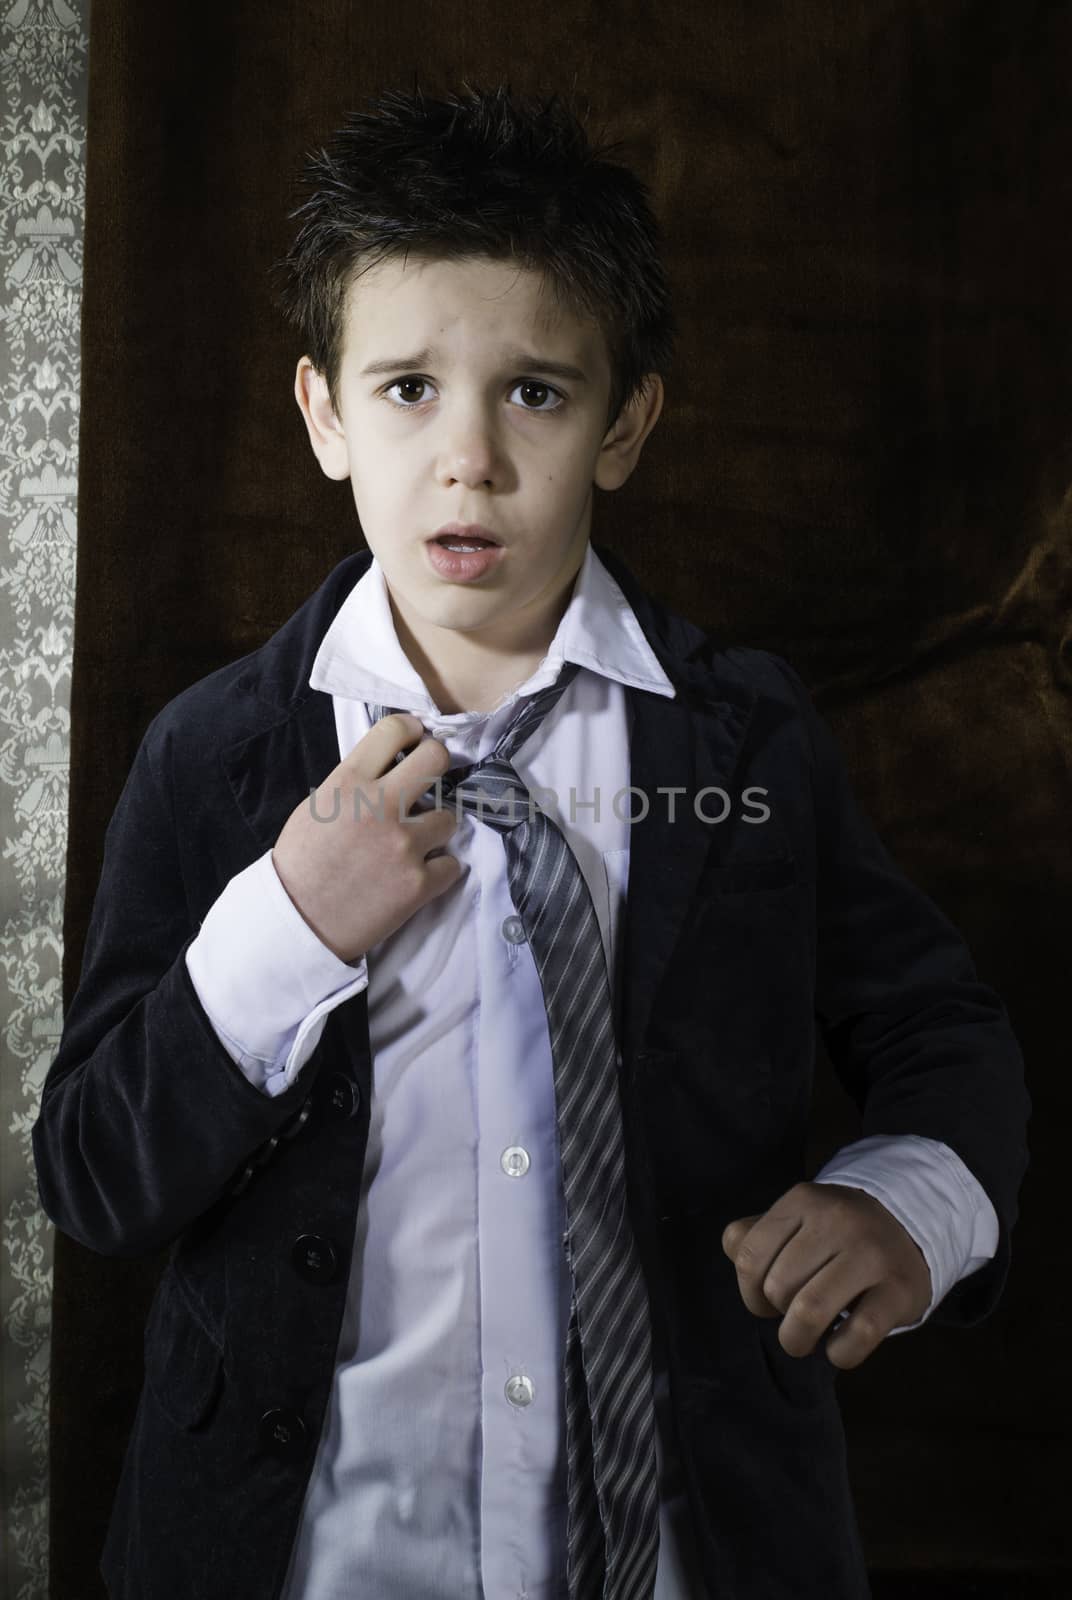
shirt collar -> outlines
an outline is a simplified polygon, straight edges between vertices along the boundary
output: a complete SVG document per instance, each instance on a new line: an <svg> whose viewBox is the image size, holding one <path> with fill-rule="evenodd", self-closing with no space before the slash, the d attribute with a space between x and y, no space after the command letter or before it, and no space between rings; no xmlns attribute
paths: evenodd
<svg viewBox="0 0 1072 1600"><path fill-rule="evenodd" d="M675 688L659 664L627 599L589 543L567 606L545 656L531 676L503 698L493 711L451 713L458 724L478 721L497 713L522 695L532 694L555 681L565 660L624 684L674 698ZM396 634L383 569L374 555L370 566L346 598L321 641L310 675L310 687L342 697L391 707L443 722L449 718L438 710L424 682L403 651Z"/></svg>

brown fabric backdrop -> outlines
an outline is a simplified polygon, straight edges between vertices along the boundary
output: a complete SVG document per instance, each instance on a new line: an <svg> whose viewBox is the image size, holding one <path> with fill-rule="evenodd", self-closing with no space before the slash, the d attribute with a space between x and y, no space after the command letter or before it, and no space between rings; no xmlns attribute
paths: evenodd
<svg viewBox="0 0 1072 1600"><path fill-rule="evenodd" d="M181 687L261 643L362 538L348 489L319 474L290 393L298 348L271 309L265 270L287 243L291 177L301 156L366 94L420 78L427 91L509 77L519 90L579 89L651 186L666 228L683 338L664 413L631 483L597 502L594 529L664 601L737 640L779 650L802 671L843 743L861 798L896 857L966 933L982 977L1003 993L1029 1062L1032 1155L1006 1298L990 1321L967 1333L928 1328L891 1340L839 1386L875 1596L1068 1593L1058 1486L1067 1453L1061 1176L1067 1135L1066 933L1072 860L1066 826L1070 750L1069 337L1072 7L944 0L601 7L572 1L503 15L493 6L237 0L226 8L184 0L95 0L92 17L82 422L64 999L74 991L107 822L146 722ZM55 1254L51 1511L53 1600L101 1600L97 1560L141 1379L141 1320L163 1261L107 1261L58 1235ZM858 1131L856 1112L820 1060L813 1136L815 1164Z"/></svg>

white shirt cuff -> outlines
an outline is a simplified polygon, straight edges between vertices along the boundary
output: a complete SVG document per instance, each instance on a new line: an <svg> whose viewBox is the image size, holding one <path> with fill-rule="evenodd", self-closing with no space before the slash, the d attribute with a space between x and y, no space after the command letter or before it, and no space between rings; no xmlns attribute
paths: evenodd
<svg viewBox="0 0 1072 1600"><path fill-rule="evenodd" d="M955 1152L943 1142L918 1135L874 1135L844 1146L823 1166L813 1181L846 1184L860 1189L878 1199L905 1228L921 1250L930 1272L932 1291L931 1303L918 1321L890 1329L890 1336L921 1326L952 1287L995 1255L999 1236L998 1218L988 1195Z"/></svg>
<svg viewBox="0 0 1072 1600"><path fill-rule="evenodd" d="M222 1044L245 1075L257 1087L272 1097L285 1092L317 1046L329 1011L367 986L368 972L365 957L352 964L340 960L313 932L289 897L277 873L269 851L231 879L208 912L185 955L194 989Z"/></svg>

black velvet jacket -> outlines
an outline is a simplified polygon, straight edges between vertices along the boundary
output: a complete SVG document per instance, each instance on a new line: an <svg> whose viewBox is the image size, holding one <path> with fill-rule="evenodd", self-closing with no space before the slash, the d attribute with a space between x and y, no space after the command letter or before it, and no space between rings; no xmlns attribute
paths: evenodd
<svg viewBox="0 0 1072 1600"><path fill-rule="evenodd" d="M630 783L651 801L631 830L619 1029L628 1200L668 1374L685 1478L706 1580L717 1600L861 1600L869 1593L847 1474L835 1370L823 1351L792 1359L777 1344L777 1322L747 1312L719 1236L730 1219L761 1212L805 1174L804 1159L817 1027L868 1134L925 1134L952 1147L988 1192L1001 1223L997 1257L955 1287L932 1315L937 1323L971 1325L992 1311L1007 1277L1030 1108L1020 1051L999 996L979 982L962 938L931 900L904 878L855 804L840 750L799 677L781 658L758 649L726 648L646 594L615 555L597 546L677 692L674 701L634 688ZM275 1600L283 1580L330 1390L351 1256L369 1117L370 1051L365 993L332 1010L316 1051L286 1095L271 1100L251 1085L223 1048L199 1003L183 958L205 915L232 876L272 846L291 811L340 761L331 698L307 682L328 623L372 557L348 556L266 645L181 692L149 724L111 821L80 977L32 1136L42 1206L58 1227L100 1254L133 1257L173 1247L145 1326L145 1378L100 1568L115 1600ZM692 801L707 786L724 789L731 805L723 823L701 820ZM772 815L760 825L741 795L760 787ZM714 792L699 802L709 818L726 808ZM672 823L663 788L681 786Z"/></svg>

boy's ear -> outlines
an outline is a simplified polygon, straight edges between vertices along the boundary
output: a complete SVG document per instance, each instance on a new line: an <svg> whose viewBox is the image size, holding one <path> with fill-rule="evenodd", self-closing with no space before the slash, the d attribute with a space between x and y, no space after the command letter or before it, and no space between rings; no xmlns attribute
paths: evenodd
<svg viewBox="0 0 1072 1600"><path fill-rule="evenodd" d="M312 447L326 476L335 480L347 479L350 470L348 448L344 432L331 405L326 379L316 370L308 356L302 356L297 365L294 390L296 400L306 425Z"/></svg>
<svg viewBox="0 0 1072 1600"><path fill-rule="evenodd" d="M647 385L620 414L605 436L596 465L594 480L597 486L605 490L616 490L628 479L635 467L643 445L661 413L664 397L664 388L661 377L655 373L647 374Z"/></svg>

